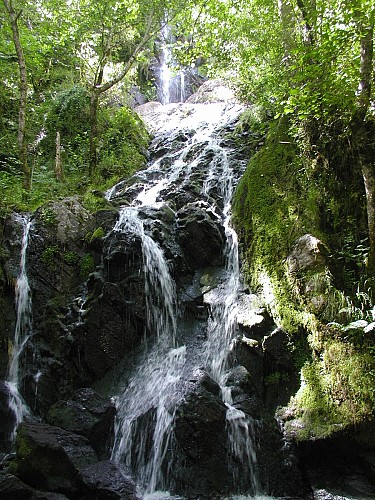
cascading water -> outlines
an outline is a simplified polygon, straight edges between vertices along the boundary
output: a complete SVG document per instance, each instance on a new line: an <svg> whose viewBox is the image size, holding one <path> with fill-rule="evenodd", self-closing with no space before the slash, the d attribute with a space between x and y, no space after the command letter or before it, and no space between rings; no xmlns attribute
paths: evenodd
<svg viewBox="0 0 375 500"><path fill-rule="evenodd" d="M262 491L256 472L257 455L254 440L256 423L241 410L233 406L231 390L226 384L229 373L227 369L227 362L233 340L237 332L238 300L241 285L240 278L240 270L238 254L238 240L236 232L230 225L230 207L233 190L233 175L226 155L222 155L221 162L223 166L220 188L224 203L223 220L226 237L226 243L224 251L226 261L225 276L222 283L207 296L206 300L210 306L211 316L208 327L207 356L207 361L209 372L214 380L218 383L221 389L223 400L227 407L227 412L226 416L229 442L231 451L242 465L241 472L234 468L235 482L239 487L243 484L251 484L253 488L253 494L260 495ZM204 191L209 195L210 187L210 175Z"/></svg>
<svg viewBox="0 0 375 500"><path fill-rule="evenodd" d="M157 92L159 101L163 104L166 104L174 102L184 102L188 96L188 89L185 69L181 68L174 59L170 46L173 39L170 26L166 25L161 28L161 43L159 51L159 64L157 70Z"/></svg>
<svg viewBox="0 0 375 500"><path fill-rule="evenodd" d="M28 217L20 217L20 223L22 224L23 232L21 247L20 267L15 290L16 295L15 299L17 315L14 336L14 343L8 371L8 375L6 383L9 390L9 406L15 417L15 426L11 438L12 442L14 441L16 430L21 421L29 414L29 410L19 391L20 375L20 359L26 345L32 334L32 309L31 292L26 271L27 251L30 231L32 223Z"/></svg>
<svg viewBox="0 0 375 500"><path fill-rule="evenodd" d="M217 137L218 131L227 123L233 122L243 109L238 105L221 103L206 105L190 105L189 109L178 108L175 121L166 107L166 120L155 125L161 137L167 133L178 134L180 130L187 135L179 149L169 155L168 162L161 158L154 161L142 175L143 185L131 206L123 207L113 231L132 234L141 240L142 248L148 330L156 336L155 343L145 352L143 360L128 381L124 390L117 398L118 415L115 432L115 443L112 454L112 460L123 462L132 469L138 482L147 493L168 489L171 477L168 472L168 463L172 461L173 428L177 402L183 392L182 374L189 355L188 346L176 346L177 315L175 287L165 257L159 245L146 231L141 214L144 209L154 209L166 203L162 197L177 185L186 186L202 167L202 157L210 158L197 199L205 203L206 209L222 221L226 242L224 252L225 267L221 283L206 295L205 302L210 305L211 317L208 326L208 337L198 356L211 376L220 385L223 401L227 407L227 429L230 453L242 464L241 473L244 477L237 484L251 485L251 492L257 494L262 491L256 473L256 453L253 440L255 424L240 410L233 406L231 392L227 385L227 360L236 331L237 300L240 289L240 277L237 236L230 224L230 207L234 183L239 175L231 167L230 151L221 145ZM106 193L109 199L126 194L126 186L119 184Z"/></svg>
<svg viewBox="0 0 375 500"><path fill-rule="evenodd" d="M169 408L181 376L181 367L184 363L185 347L175 348L176 328L176 296L174 283L170 275L167 263L159 246L150 236L145 233L142 220L138 217L138 207L126 207L121 210L119 219L112 231L130 233L141 239L145 285L147 327L157 338L155 345L146 354L124 391L117 400L118 416L115 432L115 444L112 455L113 460L122 460L136 472L138 480L145 490L151 492L164 487L162 472L162 465L170 440L174 413ZM149 194L145 189L136 200L142 203L142 197L152 205L157 193L155 187L149 189ZM144 427L138 430L139 420L147 411L154 412ZM148 450L148 440L151 433L153 444L151 451Z"/></svg>

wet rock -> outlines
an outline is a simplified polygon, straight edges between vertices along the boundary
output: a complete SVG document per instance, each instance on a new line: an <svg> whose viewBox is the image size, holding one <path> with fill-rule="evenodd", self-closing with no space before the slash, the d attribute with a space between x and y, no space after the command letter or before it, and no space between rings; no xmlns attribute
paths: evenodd
<svg viewBox="0 0 375 500"><path fill-rule="evenodd" d="M308 479L315 491L323 492L323 490L333 496L324 497L321 495L316 498L332 498L336 500L336 496L346 498L370 499L375 498L375 469L370 467L366 457L369 447L358 445L352 438L351 433L341 432L330 438L300 442L298 446L299 448L300 459Z"/></svg>
<svg viewBox="0 0 375 500"><path fill-rule="evenodd" d="M80 486L78 475L78 470L98 461L97 458L87 439L82 436L68 432L60 428L43 424L24 423L19 425L16 442L16 474L18 478L27 484L38 489L70 495L77 495Z"/></svg>
<svg viewBox="0 0 375 500"><path fill-rule="evenodd" d="M173 468L174 472L173 476L176 492L185 495L203 495L212 492L226 492L230 487L231 481L226 464L226 459L228 450L227 437L225 429L226 415L226 408L218 394L219 388L202 369L192 374L190 381L191 389L177 410L175 426L175 435L178 452Z"/></svg>
<svg viewBox="0 0 375 500"><path fill-rule="evenodd" d="M264 389L263 381L264 377L264 360L262 348L257 340L243 336L239 336L234 343L233 351L230 356L231 360L235 361L240 365L244 367L249 374L254 384L259 397L263 397Z"/></svg>
<svg viewBox="0 0 375 500"><path fill-rule="evenodd" d="M103 461L92 465L81 470L80 475L84 485L85 494L84 498L88 500L141 500L137 493L136 486L133 480L116 464L110 461Z"/></svg>
<svg viewBox="0 0 375 500"><path fill-rule="evenodd" d="M10 451L11 447L9 439L12 432L14 428L15 422L15 417L13 413L9 407L9 389L4 381L0 381L0 450L6 452Z"/></svg>
<svg viewBox="0 0 375 500"><path fill-rule="evenodd" d="M60 401L53 405L47 415L47 421L50 425L57 426L69 431L85 436L89 441L98 456L104 457L108 456L110 439L113 431L115 412L115 406L111 400L103 398L91 388L83 388L76 391L68 401Z"/></svg>
<svg viewBox="0 0 375 500"><path fill-rule="evenodd" d="M283 367L288 369L292 362L292 357L290 349L290 341L288 336L286 332L280 328L276 328L271 334L265 337L262 343L262 347L265 354L266 363L273 363L278 368Z"/></svg>
<svg viewBox="0 0 375 500"><path fill-rule="evenodd" d="M4 471L0 471L0 500L30 500L34 498L33 496L35 490L21 481L15 476L11 474Z"/></svg>
<svg viewBox="0 0 375 500"><path fill-rule="evenodd" d="M300 386L300 374L296 367L291 350L289 337L286 332L280 328L276 328L272 333L264 338L262 345L264 353L264 384L265 386L264 399L265 404L271 413L275 412L277 408L288 404L291 398L297 391Z"/></svg>
<svg viewBox="0 0 375 500"><path fill-rule="evenodd" d="M224 240L223 228L217 219L216 215L210 211L208 206L200 203L193 203L187 205L177 212L177 222L178 228L177 239L184 251L187 262L193 267L215 266L220 264L222 260L222 248Z"/></svg>
<svg viewBox="0 0 375 500"><path fill-rule="evenodd" d="M241 332L243 332L246 337L261 340L270 330L274 325L273 319L266 310L258 296L254 294L243 293L239 296L238 303L238 314L237 319Z"/></svg>
<svg viewBox="0 0 375 500"><path fill-rule="evenodd" d="M189 97L186 101L188 103L199 103L218 102L222 102L235 101L234 92L223 84L220 80L208 80L201 85L196 93Z"/></svg>
<svg viewBox="0 0 375 500"><path fill-rule="evenodd" d="M66 496L62 494L50 492L35 491L34 495L31 500L68 500L70 499Z"/></svg>
<svg viewBox="0 0 375 500"><path fill-rule="evenodd" d="M98 284L97 295L91 297L87 304L87 309L84 315L84 322L75 328L74 333L79 345L79 362L91 376L91 383L101 378L123 358L125 354L139 344L144 332L143 321L144 311L142 307L144 299L144 286L138 275L121 284L108 282Z"/></svg>

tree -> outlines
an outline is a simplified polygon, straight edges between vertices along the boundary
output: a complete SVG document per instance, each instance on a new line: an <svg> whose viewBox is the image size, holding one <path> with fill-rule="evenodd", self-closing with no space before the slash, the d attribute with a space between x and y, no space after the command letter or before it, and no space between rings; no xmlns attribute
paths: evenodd
<svg viewBox="0 0 375 500"><path fill-rule="evenodd" d="M131 71L140 55L160 30L162 25L171 17L172 3L164 0L154 0L147 2L143 0L100 0L96 2L86 1L76 2L71 8L80 32L85 35L85 42L81 47L82 74L83 74L90 92L90 135L89 176L96 172L97 161L98 121L98 109L100 97L110 89L122 81Z"/></svg>
<svg viewBox="0 0 375 500"><path fill-rule="evenodd" d="M16 12L14 8L11 0L2 0L9 17L12 31L14 47L16 52L19 71L19 107L18 130L18 148L19 160L23 174L23 186L25 191L29 191L31 187L31 172L28 165L27 156L26 122L27 108L27 96L28 88L26 63L23 48L21 42L18 26L18 20L22 12L23 11Z"/></svg>
<svg viewBox="0 0 375 500"><path fill-rule="evenodd" d="M370 109L372 93L372 80L374 76L374 72L373 68L374 62L374 51L373 47L374 41L374 16L375 12L373 8L366 16L366 12L356 9L354 15L358 31L360 42L360 60L359 81L357 93L357 105L353 117L352 126L353 132L356 137L359 151L359 157L366 195L369 238L370 246L367 265L369 275L375 278L375 172L374 149L368 147L370 142L368 137L367 130L368 114ZM374 127L369 128L373 134Z"/></svg>

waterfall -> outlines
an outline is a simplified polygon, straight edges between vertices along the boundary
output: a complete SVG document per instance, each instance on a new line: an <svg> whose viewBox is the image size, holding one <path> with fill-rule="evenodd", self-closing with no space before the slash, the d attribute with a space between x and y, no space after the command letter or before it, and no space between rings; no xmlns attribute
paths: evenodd
<svg viewBox="0 0 375 500"><path fill-rule="evenodd" d="M21 421L29 414L29 410L19 391L20 377L20 359L26 345L32 334L32 309L31 292L26 271L27 251L29 239L29 235L32 222L28 217L19 217L23 230L19 271L15 291L16 317L16 322L14 336L14 342L8 371L8 375L6 383L9 390L9 406L15 417L15 426L11 438L12 442L14 441L16 430Z"/></svg>
<svg viewBox="0 0 375 500"><path fill-rule="evenodd" d="M181 377L181 368L184 363L186 350L184 346L176 348L176 300L175 286L170 274L167 262L159 245L145 232L142 221L138 213L139 207L123 207L113 231L130 233L140 238L142 247L145 288L147 328L156 336L156 341L150 351L146 351L144 358L123 392L117 399L118 416L115 427L115 445L111 457L117 461L123 461L136 472L137 478L145 490L151 492L164 487L162 465L170 442L174 412L170 405ZM136 201L143 207L147 201L152 206L161 186L157 185L141 192ZM152 435L153 447L149 451L149 435ZM149 412L145 422L140 418Z"/></svg>
<svg viewBox="0 0 375 500"><path fill-rule="evenodd" d="M164 25L161 30L161 42L159 50L159 62L157 70L157 92L159 101L163 104L166 104L174 102L184 102L189 95L186 74L186 70L179 65L174 58L171 48L171 44L173 40L170 26Z"/></svg>
<svg viewBox="0 0 375 500"><path fill-rule="evenodd" d="M204 187L203 192L207 197L215 184L213 180L215 171L220 168L220 182L218 187L223 200L223 225L225 230L226 242L224 250L225 262L225 277L219 287L206 294L206 300L210 306L211 317L208 324L207 361L209 372L214 380L218 383L221 389L223 401L227 407L227 415L226 413L228 435L231 451L242 465L240 473L234 468L235 484L252 484L254 494L259 495L262 491L256 472L257 455L254 440L256 423L241 410L234 407L231 392L226 385L228 375L227 368L227 362L233 340L237 332L238 301L241 285L237 234L230 224L231 216L231 201L233 193L233 180L235 176L231 168L229 159L225 150L219 150L210 165Z"/></svg>
<svg viewBox="0 0 375 500"><path fill-rule="evenodd" d="M141 241L146 302L147 329L154 334L154 343L146 348L141 361L117 397L117 417L115 425L115 442L112 453L112 459L126 464L133 472L137 481L147 494L153 494L158 490L167 490L170 486L171 476L168 464L173 462L173 430L177 404L184 393L183 372L190 356L189 345L178 345L177 301L174 281L161 247L148 233L142 214L157 209L168 203L163 197L177 187L182 188L194 179L200 178L201 187L196 199L221 222L226 243L223 252L225 262L221 282L204 296L211 314L207 327L207 339L196 358L201 360L209 374L220 386L223 401L227 409L226 414L229 451L236 461L243 465L233 473L240 490L248 492L250 483L252 494L261 494L261 489L256 470L255 421L233 405L230 389L227 385L228 371L228 358L237 329L237 301L241 286L237 236L230 223L230 209L234 186L239 174L238 160L234 163L229 149L221 143L219 131L238 117L243 108L234 104L217 103L206 105L184 105L174 108L174 113L166 106L165 120L157 126L156 143L166 137L186 135L179 147L153 162L138 177L141 181L142 187L129 206L123 206L112 232L132 234ZM113 200L127 195L127 183L120 183L107 192L107 198ZM202 157L205 165L202 170Z"/></svg>

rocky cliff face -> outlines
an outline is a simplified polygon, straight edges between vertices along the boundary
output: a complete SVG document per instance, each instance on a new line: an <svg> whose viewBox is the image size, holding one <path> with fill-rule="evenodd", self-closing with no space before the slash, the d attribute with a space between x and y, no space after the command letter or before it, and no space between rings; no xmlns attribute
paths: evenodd
<svg viewBox="0 0 375 500"><path fill-rule="evenodd" d="M242 284L237 285L233 338L216 342L209 337L223 326L212 322L217 315L217 301L227 293L228 277L237 271L228 266L228 185L232 189L241 175L251 151L246 147L246 130L240 129L242 148L238 148L237 113L231 121L219 114L219 125L215 125L214 142L204 126L198 138L191 122L181 128L169 127L157 133L150 149L150 166L118 184L107 194L108 208L90 215L76 197L45 205L34 213L27 256L33 307L33 335L21 355L20 391L35 417L21 425L17 440L17 460L11 469L0 474L0 498L21 492L22 498L39 498L36 489L50 492L44 498L137 498L138 493L122 462L108 461L120 422L111 395L121 400L122 394L139 394L130 387L142 383L137 374L161 372L169 362L170 351L154 366L144 355L159 349L158 318L149 311L154 307L163 315L163 294L171 291L147 273L155 265L160 276L167 271L173 282L173 320L176 332L172 351L180 356L179 374L166 371L166 376L158 378L154 393L163 392L166 377L173 388L170 401L163 402L165 415L173 415L173 422L154 486L169 488L172 493L190 498L220 498L232 493L265 493L283 497L305 498L306 489L292 442L286 441L273 414L277 406L286 404L299 384L287 333L273 322L262 301ZM0 337L3 346L11 346L14 326L13 283L18 274L21 230L14 216L5 220L2 236L2 261L3 314L0 319ZM147 474L138 467L139 462L148 467L158 426L161 401L151 392L143 410L132 420L134 440L126 449L124 460L140 485ZM177 119L182 122L200 111L208 123L207 107L179 104L162 107L147 105L140 110L146 120L151 113L156 130ZM0 414L2 449L8 451L12 417L2 404ZM204 93L204 103L217 86L210 84ZM7 356L2 357L2 379L6 379ZM7 401L5 384L0 385L0 401ZM223 364L223 376L218 379L215 364ZM232 100L226 105L229 113L237 104ZM141 448L147 458L138 459ZM125 398L123 406L132 406ZM165 432L160 445L167 440ZM220 358L221 347L226 357Z"/></svg>

